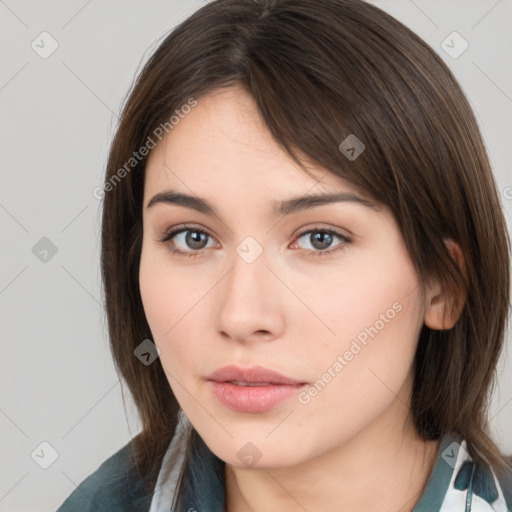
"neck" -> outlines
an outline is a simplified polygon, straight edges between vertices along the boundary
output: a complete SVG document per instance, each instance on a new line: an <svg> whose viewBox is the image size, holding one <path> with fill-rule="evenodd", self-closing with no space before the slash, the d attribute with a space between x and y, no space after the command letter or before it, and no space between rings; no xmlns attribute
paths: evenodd
<svg viewBox="0 0 512 512"><path fill-rule="evenodd" d="M421 495L434 465L439 441L426 441L420 438L410 422L406 422L408 410L402 401L398 400L377 421L337 447L329 451L296 466L270 469L239 468L226 464L226 500L227 512L273 512L329 509L343 511L364 510L368 512L387 510L399 510L403 512L411 512Z"/></svg>

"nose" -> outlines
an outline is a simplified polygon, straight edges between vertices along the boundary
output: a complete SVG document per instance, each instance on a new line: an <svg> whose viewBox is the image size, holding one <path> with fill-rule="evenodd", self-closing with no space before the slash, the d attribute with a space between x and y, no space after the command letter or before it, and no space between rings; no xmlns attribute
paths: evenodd
<svg viewBox="0 0 512 512"><path fill-rule="evenodd" d="M249 343L257 341L270 341L281 336L285 326L283 284L271 269L272 263L267 259L267 254L264 250L254 261L247 259L235 252L232 260L233 264L222 284L218 289L218 295L214 304L218 304L218 311L215 320L215 327L226 340L231 340L241 343Z"/></svg>

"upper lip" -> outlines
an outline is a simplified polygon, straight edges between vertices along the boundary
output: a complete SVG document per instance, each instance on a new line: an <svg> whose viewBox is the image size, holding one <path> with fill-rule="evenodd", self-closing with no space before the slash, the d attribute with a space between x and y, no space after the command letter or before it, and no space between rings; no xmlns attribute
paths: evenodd
<svg viewBox="0 0 512 512"><path fill-rule="evenodd" d="M220 382L228 382L233 381L249 383L266 383L276 385L295 385L304 384L305 382L296 380L285 376L273 370L260 366L254 366L246 368L239 367L235 365L227 365L216 370L207 378L210 380Z"/></svg>

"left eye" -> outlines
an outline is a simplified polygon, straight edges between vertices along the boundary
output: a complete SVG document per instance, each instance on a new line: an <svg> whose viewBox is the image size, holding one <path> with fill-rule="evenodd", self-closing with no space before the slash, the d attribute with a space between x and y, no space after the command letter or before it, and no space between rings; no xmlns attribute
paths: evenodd
<svg viewBox="0 0 512 512"><path fill-rule="evenodd" d="M317 254L326 253L330 253L350 242L350 239L342 234L332 230L322 230L316 229L314 230L309 230L304 232L297 237L297 241L304 237L308 241L311 247L310 248L306 247L306 250ZM338 239L339 242L334 249L330 249L334 239Z"/></svg>

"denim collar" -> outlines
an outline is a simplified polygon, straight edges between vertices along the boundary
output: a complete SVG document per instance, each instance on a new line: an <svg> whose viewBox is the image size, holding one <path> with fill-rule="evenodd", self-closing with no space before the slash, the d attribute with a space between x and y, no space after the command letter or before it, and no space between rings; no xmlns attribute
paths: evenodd
<svg viewBox="0 0 512 512"><path fill-rule="evenodd" d="M201 512L225 512L225 462L218 458L206 445L200 436L196 433L192 447L192 452L189 461L191 462L186 465L186 476L189 483L185 490L181 511L186 512L200 511Z"/></svg>
<svg viewBox="0 0 512 512"><path fill-rule="evenodd" d="M448 491L452 476L454 470L459 456L459 452L462 440L458 435L453 434L444 436L441 440L432 472L421 496L412 512L436 512L440 510L444 499Z"/></svg>

